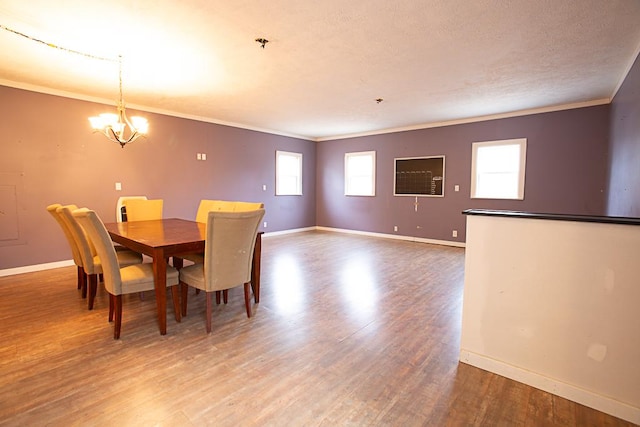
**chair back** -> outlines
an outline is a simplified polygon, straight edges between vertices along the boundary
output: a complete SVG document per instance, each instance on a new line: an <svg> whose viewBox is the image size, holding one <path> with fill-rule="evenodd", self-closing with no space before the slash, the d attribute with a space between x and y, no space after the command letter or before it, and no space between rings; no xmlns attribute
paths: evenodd
<svg viewBox="0 0 640 427"><path fill-rule="evenodd" d="M122 284L119 265L115 249L111 239L102 221L95 212L86 208L82 208L74 211L73 216L86 232L89 237L94 243L101 262L105 287L110 294L114 295L118 295L122 294Z"/></svg>
<svg viewBox="0 0 640 427"><path fill-rule="evenodd" d="M120 223L121 222L127 221L126 215L123 219L123 207L126 213L126 209L125 204L127 200L137 199L142 200L147 200L147 196L120 196L116 204L116 222Z"/></svg>
<svg viewBox="0 0 640 427"><path fill-rule="evenodd" d="M82 260L82 265L87 275L88 274L98 274L103 272L101 270L94 261L94 257L97 253L93 244L83 228L76 220L73 215L73 212L77 209L77 205L66 205L58 208L57 211L67 226L75 242L81 258Z"/></svg>
<svg viewBox="0 0 640 427"><path fill-rule="evenodd" d="M163 200L161 199L146 200L142 199L131 199L123 201L123 203L126 208L127 221L138 221L162 219L163 217Z"/></svg>
<svg viewBox="0 0 640 427"><path fill-rule="evenodd" d="M196 216L196 221L202 223L207 223L208 213L212 211L234 212L255 210L265 208L263 203L244 202L236 201L212 200L202 199L199 205Z"/></svg>
<svg viewBox="0 0 640 427"><path fill-rule="evenodd" d="M206 225L208 218L208 213L212 211L226 211L230 212L233 211L233 202L229 201L217 200L213 200L203 199L200 203L197 211L196 218L196 222L205 223Z"/></svg>
<svg viewBox="0 0 640 427"><path fill-rule="evenodd" d="M264 204L262 203L252 202L248 202L236 201L234 205L234 212L240 212L256 210L264 208Z"/></svg>
<svg viewBox="0 0 640 427"><path fill-rule="evenodd" d="M251 281L251 273L253 252L259 224L265 213L264 208L251 211L239 212L231 212L213 211L208 213L205 247L204 276L206 291L222 290L237 286Z"/></svg>
<svg viewBox="0 0 640 427"><path fill-rule="evenodd" d="M53 204L48 206L47 205L47 210L60 226L67 240L71 250L73 259L76 266L82 267L83 265L82 258L76 242L61 214L56 210L63 206L60 204ZM76 209L75 205L69 205Z"/></svg>

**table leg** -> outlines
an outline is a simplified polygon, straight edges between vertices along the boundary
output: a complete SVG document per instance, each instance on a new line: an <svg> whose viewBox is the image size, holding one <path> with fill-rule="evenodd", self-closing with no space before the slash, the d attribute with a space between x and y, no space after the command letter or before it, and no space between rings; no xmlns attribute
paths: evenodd
<svg viewBox="0 0 640 427"><path fill-rule="evenodd" d="M254 295L254 299L255 303L259 303L260 295L260 280L261 258L261 233L257 233L253 255L252 265L251 280L251 284Z"/></svg>
<svg viewBox="0 0 640 427"><path fill-rule="evenodd" d="M167 261L162 250L154 250L153 257L153 264L154 280L157 309L158 319L160 332L161 336L166 334L166 281Z"/></svg>

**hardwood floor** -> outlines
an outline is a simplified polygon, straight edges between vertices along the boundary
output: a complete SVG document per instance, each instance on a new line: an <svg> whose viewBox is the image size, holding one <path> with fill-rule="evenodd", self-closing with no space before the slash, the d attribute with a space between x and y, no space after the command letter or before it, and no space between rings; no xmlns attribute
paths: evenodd
<svg viewBox="0 0 640 427"><path fill-rule="evenodd" d="M254 306L254 318L245 317L242 287L229 291L229 304L214 307L213 334L205 334L204 294L189 293L189 314L178 325L169 306L167 336L158 334L154 298L149 292L143 300L134 295L125 297L121 340L113 340L112 325L107 322L108 302L103 288L99 290L94 310L89 312L76 287L75 267L0 278L0 426L74 425L109 426L414 426L627 426L631 424L561 398L458 362L464 259L464 249L319 231L264 237L263 246L261 303Z"/></svg>

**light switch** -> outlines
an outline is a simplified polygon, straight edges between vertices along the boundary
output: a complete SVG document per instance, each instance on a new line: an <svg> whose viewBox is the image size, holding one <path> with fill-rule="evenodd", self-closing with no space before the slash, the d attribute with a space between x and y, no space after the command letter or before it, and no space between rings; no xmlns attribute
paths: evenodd
<svg viewBox="0 0 640 427"><path fill-rule="evenodd" d="M201 153L197 153L197 160L202 160L202 155Z"/></svg>
<svg viewBox="0 0 640 427"><path fill-rule="evenodd" d="M202 153L201 156L203 161L206 160L206 153Z"/></svg>
<svg viewBox="0 0 640 427"><path fill-rule="evenodd" d="M457 192L459 192L459 185L455 185L454 187L454 191Z"/></svg>

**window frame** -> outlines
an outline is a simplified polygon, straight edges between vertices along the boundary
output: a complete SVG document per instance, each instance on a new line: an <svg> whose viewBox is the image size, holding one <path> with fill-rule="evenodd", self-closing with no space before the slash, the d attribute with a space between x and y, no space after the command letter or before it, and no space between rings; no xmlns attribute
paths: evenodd
<svg viewBox="0 0 640 427"><path fill-rule="evenodd" d="M301 153L276 150L276 164L275 173L276 177L275 192L275 196L286 196L290 195L299 196L303 195L302 188L302 184L303 154ZM284 176L281 172L281 157L286 157L296 158L298 165L297 170L295 175L286 175L289 176L294 176L296 179L296 186L295 190L291 192L281 191L280 187L282 179Z"/></svg>
<svg viewBox="0 0 640 427"><path fill-rule="evenodd" d="M472 143L472 155L470 197L474 199L512 200L524 200L524 194L526 170L527 138L515 138L517 139L500 140L477 142ZM497 196L493 195L487 196L478 196L478 179L479 175L477 171L478 150L485 147L514 146L519 146L519 160L517 176L517 193L515 197Z"/></svg>
<svg viewBox="0 0 640 427"><path fill-rule="evenodd" d="M363 151L359 152L351 152L345 153L344 162L344 192L345 196L352 196L375 197L376 193L376 151ZM369 176L365 175L354 175L350 173L349 166L349 160L353 158L357 158L359 157L369 157L371 162L371 173ZM370 193L359 193L354 190L354 186L350 184L354 178L365 176L370 180Z"/></svg>

